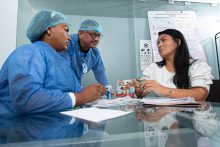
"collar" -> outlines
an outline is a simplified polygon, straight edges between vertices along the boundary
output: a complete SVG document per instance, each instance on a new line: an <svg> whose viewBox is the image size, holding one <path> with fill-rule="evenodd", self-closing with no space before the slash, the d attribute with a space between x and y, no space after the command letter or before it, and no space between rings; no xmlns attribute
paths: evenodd
<svg viewBox="0 0 220 147"><path fill-rule="evenodd" d="M78 43L80 48L82 52L87 53L88 53L90 49L86 50L88 51L83 51L81 46L79 38L78 39Z"/></svg>

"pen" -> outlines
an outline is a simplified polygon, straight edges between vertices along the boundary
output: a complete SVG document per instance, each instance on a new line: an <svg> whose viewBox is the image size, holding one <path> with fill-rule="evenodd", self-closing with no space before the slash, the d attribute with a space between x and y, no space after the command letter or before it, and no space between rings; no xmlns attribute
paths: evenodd
<svg viewBox="0 0 220 147"><path fill-rule="evenodd" d="M141 80L140 83L144 80L141 79L141 77L138 78ZM144 85L143 88L144 90Z"/></svg>
<svg viewBox="0 0 220 147"><path fill-rule="evenodd" d="M141 121L145 121L144 120L142 116L146 116L145 112L144 111L142 112Z"/></svg>
<svg viewBox="0 0 220 147"><path fill-rule="evenodd" d="M139 79L141 79L140 84L142 81L141 77L140 76Z"/></svg>

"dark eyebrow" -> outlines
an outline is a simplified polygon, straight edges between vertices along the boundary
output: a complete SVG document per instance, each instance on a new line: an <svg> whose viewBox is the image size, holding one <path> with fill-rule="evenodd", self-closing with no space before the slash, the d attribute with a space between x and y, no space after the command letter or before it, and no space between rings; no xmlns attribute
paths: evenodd
<svg viewBox="0 0 220 147"><path fill-rule="evenodd" d="M69 26L67 25L63 25L66 27L69 29Z"/></svg>
<svg viewBox="0 0 220 147"><path fill-rule="evenodd" d="M160 39L161 40L163 39L168 36L165 36ZM159 39L157 42L158 45L159 41Z"/></svg>
<svg viewBox="0 0 220 147"><path fill-rule="evenodd" d="M160 39L161 40L163 39L168 36L165 36Z"/></svg>
<svg viewBox="0 0 220 147"><path fill-rule="evenodd" d="M94 32L91 32L87 31L87 32L98 35L101 35L101 33L100 33L96 32L98 33Z"/></svg>

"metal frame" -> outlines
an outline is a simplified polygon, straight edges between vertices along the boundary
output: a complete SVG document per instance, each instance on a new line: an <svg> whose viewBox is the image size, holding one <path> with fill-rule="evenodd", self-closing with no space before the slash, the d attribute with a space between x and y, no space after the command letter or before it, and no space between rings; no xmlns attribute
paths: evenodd
<svg viewBox="0 0 220 147"><path fill-rule="evenodd" d="M218 0L156 0L159 1L166 1L170 2L168 1L181 2L185 2L198 3L202 3L215 4L220 4L220 1Z"/></svg>
<svg viewBox="0 0 220 147"><path fill-rule="evenodd" d="M219 33L220 35L220 32L218 32L215 36L215 44L216 50L217 62L219 75L219 80L220 78L220 74L219 67L219 63L218 50L217 43L217 39L220 38L220 37L216 37L218 36Z"/></svg>
<svg viewBox="0 0 220 147"><path fill-rule="evenodd" d="M220 1L218 0L172 0L174 1L178 2L176 1L182 2L186 2L199 3L210 3L208 4L212 3L216 4L220 4Z"/></svg>

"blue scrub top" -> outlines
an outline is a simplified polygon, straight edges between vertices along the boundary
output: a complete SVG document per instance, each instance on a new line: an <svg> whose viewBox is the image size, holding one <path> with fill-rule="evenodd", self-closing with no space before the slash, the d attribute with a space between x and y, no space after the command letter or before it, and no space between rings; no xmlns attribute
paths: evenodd
<svg viewBox="0 0 220 147"><path fill-rule="evenodd" d="M25 142L26 146L37 147L45 147L45 141L51 140L51 141L48 145L54 145L52 139L58 142L61 140L61 143L66 143L63 146L80 147L101 147L102 139L106 124L107 123L99 123L99 126L94 126L88 125L86 133L84 127L86 124L81 121L76 121L72 122L74 119L70 116L62 114L59 112L53 112L51 113L41 113L29 115L15 115L13 118L12 115L9 119L8 115L0 115L0 122L4 127L1 126L0 129L1 134L0 137L0 143L4 144L11 143L18 143ZM61 146L61 144L57 146Z"/></svg>
<svg viewBox="0 0 220 147"><path fill-rule="evenodd" d="M16 49L8 58L5 62L0 72L0 96L1 104L0 102L1 113L13 112L26 113L33 113L47 111L55 111L72 107L72 100L70 96L69 97L69 92L77 93L79 86L77 79L68 61L57 53L53 48L44 42L40 41L30 44L24 45Z"/></svg>
<svg viewBox="0 0 220 147"><path fill-rule="evenodd" d="M81 86L81 82L82 76L86 73L83 73L82 68L82 63L84 63L84 54L85 54L80 48L78 41L78 34L72 34L70 35L71 41L70 39L70 44L68 47L67 51L60 52L59 54L65 58L69 61L74 72L78 80L78 82ZM87 64L87 68L88 72L92 69L94 73L95 77L98 82L99 83L105 86L109 84L108 83L105 72L105 68L100 55L98 48L90 48L87 54L87 57L85 57L85 63ZM80 91L84 88L82 87L80 88L82 88Z"/></svg>

